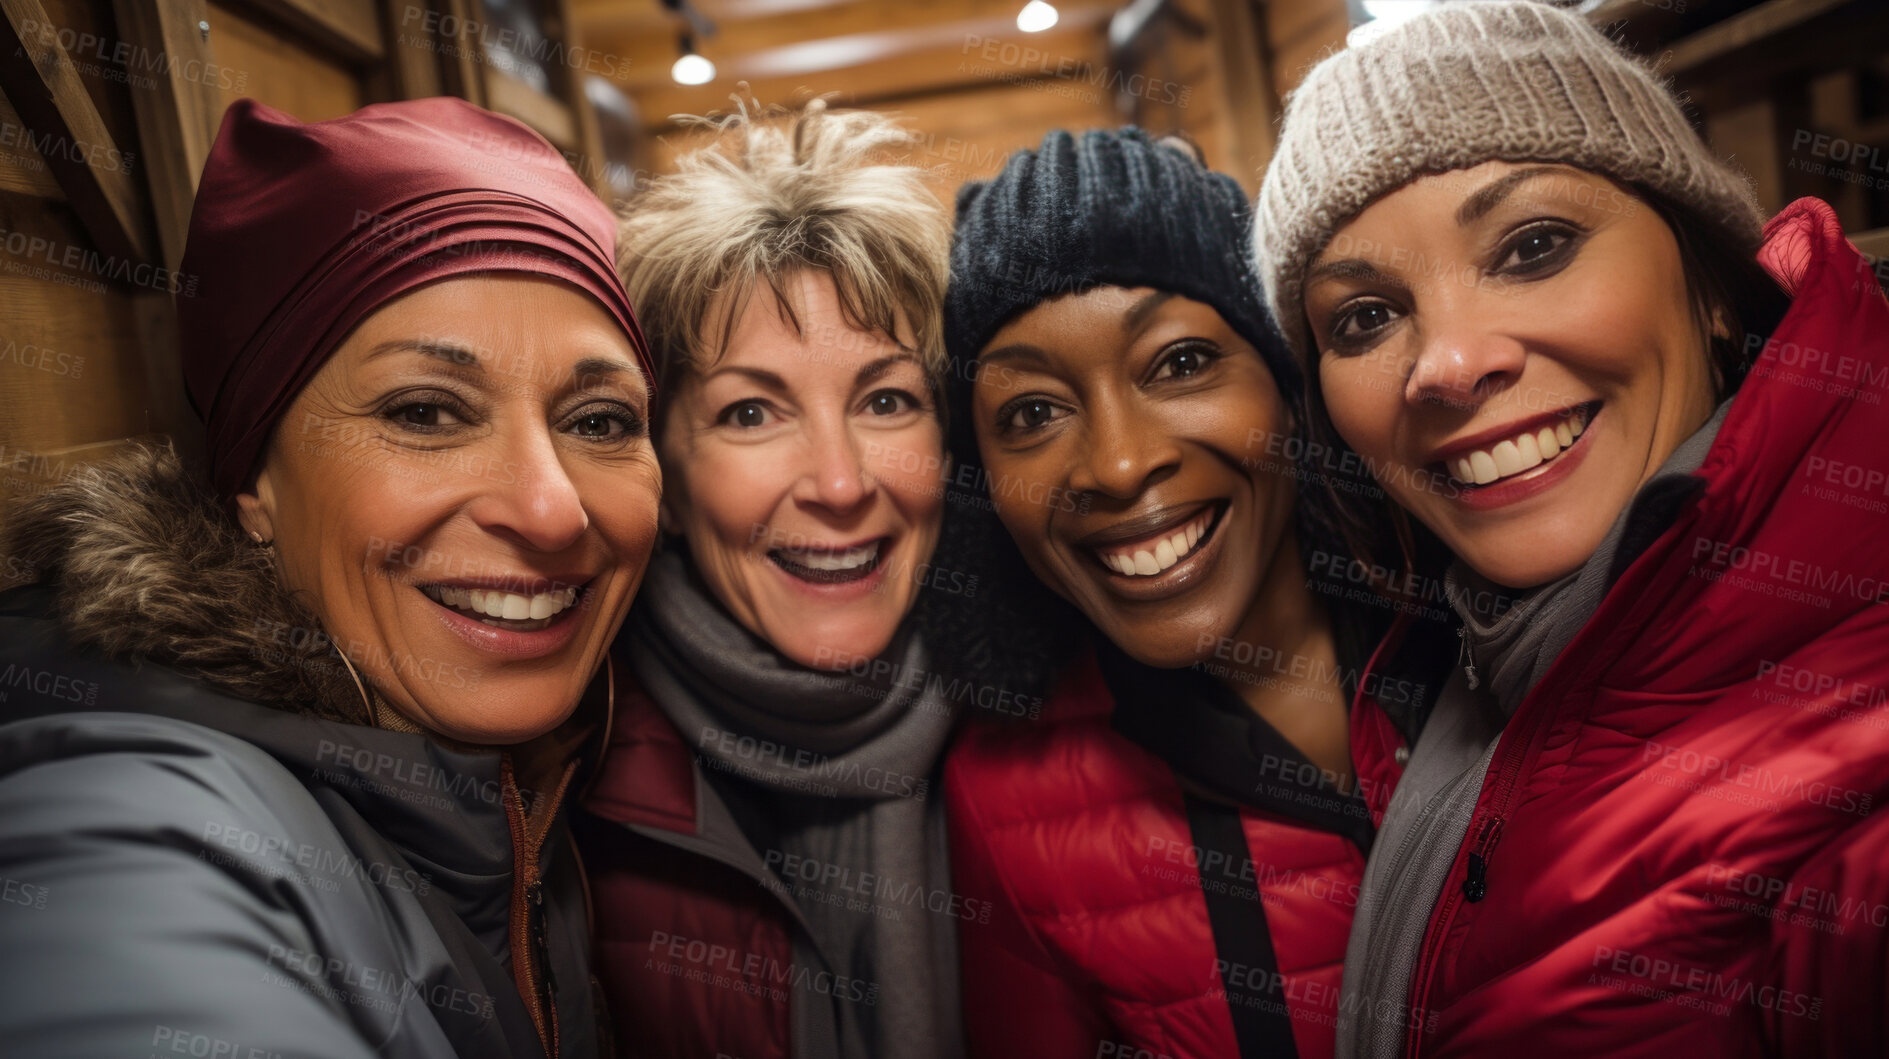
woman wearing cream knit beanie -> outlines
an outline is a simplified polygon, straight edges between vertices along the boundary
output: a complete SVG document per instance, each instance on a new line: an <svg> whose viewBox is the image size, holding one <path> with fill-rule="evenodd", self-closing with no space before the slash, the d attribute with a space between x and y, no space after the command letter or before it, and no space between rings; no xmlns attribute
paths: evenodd
<svg viewBox="0 0 1889 1059"><path fill-rule="evenodd" d="M1366 676L1429 670L1434 702L1404 769L1379 781L1388 798L1354 920L1340 1005L1339 1055L1885 1055L1889 918L1844 911L1889 908L1889 827L1868 814L1889 792L1889 578L1889 420L1889 305L1825 203L1806 198L1765 224L1747 183L1706 148L1654 74L1577 16L1543 3L1451 2L1319 64L1294 94L1257 206L1253 241L1264 297L1305 368L1313 427L1376 479L1378 505L1352 503L1354 564L1394 605L1447 600L1459 640L1440 653L1421 622L1395 628Z"/></svg>

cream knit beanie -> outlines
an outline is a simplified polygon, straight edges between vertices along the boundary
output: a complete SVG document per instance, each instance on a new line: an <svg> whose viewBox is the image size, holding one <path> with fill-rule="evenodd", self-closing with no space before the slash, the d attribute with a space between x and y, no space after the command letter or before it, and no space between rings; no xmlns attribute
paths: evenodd
<svg viewBox="0 0 1889 1059"><path fill-rule="evenodd" d="M1764 218L1745 179L1717 160L1691 128L1673 97L1648 69L1579 16L1533 0L1456 0L1401 24L1371 42L1335 53L1314 67L1287 101L1281 136L1258 196L1254 232L1255 259L1267 303L1288 341L1302 358L1315 351L1305 331L1301 286L1306 267L1342 225L1376 199L1422 174L1468 168L1491 160L1559 162L1653 189L1682 205L1706 224L1729 230L1735 241L1756 248Z"/></svg>

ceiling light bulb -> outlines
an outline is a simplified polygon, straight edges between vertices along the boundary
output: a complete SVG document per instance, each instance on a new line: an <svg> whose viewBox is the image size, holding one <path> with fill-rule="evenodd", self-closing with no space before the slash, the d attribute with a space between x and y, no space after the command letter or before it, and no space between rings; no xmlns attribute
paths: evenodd
<svg viewBox="0 0 1889 1059"><path fill-rule="evenodd" d="M717 73L713 62L698 54L690 53L680 56L672 67L672 78L678 83L684 85L700 85L710 83Z"/></svg>
<svg viewBox="0 0 1889 1059"><path fill-rule="evenodd" d="M1030 0L1017 16L1017 25L1019 30L1026 33L1034 33L1044 31L1056 25L1059 15L1056 8L1043 0Z"/></svg>

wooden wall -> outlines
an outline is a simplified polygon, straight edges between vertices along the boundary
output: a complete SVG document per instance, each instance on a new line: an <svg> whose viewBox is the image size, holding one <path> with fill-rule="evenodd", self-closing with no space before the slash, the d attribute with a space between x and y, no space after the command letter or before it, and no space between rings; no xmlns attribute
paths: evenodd
<svg viewBox="0 0 1889 1059"><path fill-rule="evenodd" d="M236 98L253 97L307 121L340 116L370 102L451 92L520 116L578 158L594 133L578 78L563 79L551 95L515 85L482 44L478 0L0 0L0 501L37 491L130 440L172 437L188 454L198 449L198 426L180 382L173 298L195 281L177 272L196 182L224 109ZM0 555L0 585L32 575ZM547 21L554 33L569 22L558 2Z"/></svg>
<svg viewBox="0 0 1889 1059"><path fill-rule="evenodd" d="M0 498L38 491L84 460L109 450L123 438L184 430L186 419L169 322L173 275L161 262L146 186L158 162L144 150L138 136L133 73L111 59L122 37L111 7L78 0L8 5L5 32L0 34L0 187L0 420ZM17 572L0 556L0 582Z"/></svg>
<svg viewBox="0 0 1889 1059"><path fill-rule="evenodd" d="M1692 5L1653 6L1610 0L1591 16L1612 28L1653 60L1687 97L1690 115L1719 154L1731 157L1751 177L1761 206L1770 213L1805 195L1821 198L1833 205L1851 241L1878 261L1878 276L1889 284L1889 5L1871 0L1763 0L1757 3L1699 0Z"/></svg>

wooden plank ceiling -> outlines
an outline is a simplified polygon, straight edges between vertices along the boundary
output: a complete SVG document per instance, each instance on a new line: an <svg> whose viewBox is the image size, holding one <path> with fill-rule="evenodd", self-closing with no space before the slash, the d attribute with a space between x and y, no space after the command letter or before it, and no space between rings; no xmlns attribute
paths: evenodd
<svg viewBox="0 0 1889 1059"><path fill-rule="evenodd" d="M805 91L838 94L836 104L877 108L1049 76L1065 58L1072 64L1100 59L1108 21L1124 0L1056 0L1061 19L1051 30L1025 35L1015 25L1024 0L695 0L695 8L717 24L715 36L695 39L696 50L716 64L717 77L701 87L675 84L670 73L686 23L655 0L570 0L571 17L585 47L612 58L615 83L637 104L644 127L659 133L671 125L670 116L726 109L737 82L746 80L762 103L791 102Z"/></svg>

